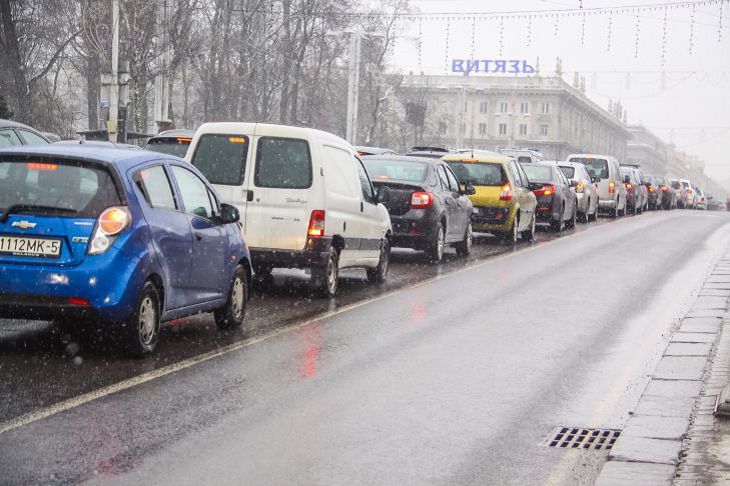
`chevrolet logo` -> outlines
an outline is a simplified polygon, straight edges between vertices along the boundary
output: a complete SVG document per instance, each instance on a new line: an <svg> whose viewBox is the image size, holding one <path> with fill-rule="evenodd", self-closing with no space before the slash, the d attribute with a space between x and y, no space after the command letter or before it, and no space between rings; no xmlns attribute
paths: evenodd
<svg viewBox="0 0 730 486"><path fill-rule="evenodd" d="M23 221L19 221L13 222L11 226L23 229L27 229L34 228L36 227L36 223L32 223L24 220Z"/></svg>

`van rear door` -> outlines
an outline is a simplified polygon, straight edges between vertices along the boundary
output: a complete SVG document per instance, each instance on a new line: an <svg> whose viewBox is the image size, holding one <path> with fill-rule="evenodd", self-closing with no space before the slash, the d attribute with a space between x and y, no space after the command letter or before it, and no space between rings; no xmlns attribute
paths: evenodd
<svg viewBox="0 0 730 486"><path fill-rule="evenodd" d="M604 201L610 201L615 199L615 192L618 190L616 181L611 176L609 161L601 158L585 157L571 157L568 162L582 163L591 177L597 177L601 180L597 183L599 195L599 200Z"/></svg>
<svg viewBox="0 0 730 486"><path fill-rule="evenodd" d="M248 176L249 199L247 203L244 233L249 246L255 248L283 249L288 250L304 250L312 209L327 209L317 206L322 204L315 187L318 183L314 178L311 147L305 138L292 138L282 130L281 136L268 134L272 128L268 127L267 134L255 136L255 151L251 153L253 159Z"/></svg>

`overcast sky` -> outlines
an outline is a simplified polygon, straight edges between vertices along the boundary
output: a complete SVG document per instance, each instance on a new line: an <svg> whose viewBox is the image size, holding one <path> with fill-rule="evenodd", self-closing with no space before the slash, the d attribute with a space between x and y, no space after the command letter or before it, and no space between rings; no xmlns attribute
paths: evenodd
<svg viewBox="0 0 730 486"><path fill-rule="evenodd" d="M554 18L521 18L504 20L502 59L524 59L535 65L539 56L541 73L551 75L555 72L556 58L561 57L565 80L571 82L576 71L586 78L587 95L601 106L607 107L609 99L620 100L628 112L628 123L642 123L666 141L672 141L681 149L699 156L706 162L706 172L720 182L730 181L730 2L725 2L721 30L718 25L720 18L718 5L696 7L693 34L690 9L669 9L665 28L663 8L639 14L637 43L637 13L586 16L583 30L581 15ZM420 67L418 61L418 20L407 24L394 48L393 57L395 64L404 71L423 71L428 74L444 74L452 59L476 59L499 59L499 20L478 20L473 25L469 13L488 13L508 10L529 12L554 9L578 8L581 0L515 0L511 2L492 0L411 0L413 6L422 13L464 13L464 19L445 20L426 17L422 20L422 46ZM660 0L582 0L583 8L658 4Z"/></svg>

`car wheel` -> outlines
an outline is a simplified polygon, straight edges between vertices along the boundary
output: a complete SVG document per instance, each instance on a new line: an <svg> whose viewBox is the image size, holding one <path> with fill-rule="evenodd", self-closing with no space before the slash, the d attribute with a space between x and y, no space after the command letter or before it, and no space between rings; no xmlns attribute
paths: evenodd
<svg viewBox="0 0 730 486"><path fill-rule="evenodd" d="M369 268L366 270L368 281L372 283L380 283L384 281L389 268L390 252L390 245L388 239L384 237L381 247L379 262L377 267L373 268Z"/></svg>
<svg viewBox="0 0 730 486"><path fill-rule="evenodd" d="M430 262L437 263L441 261L443 257L445 244L445 229L444 225L440 222L437 227L433 239L430 243L426 251L426 254Z"/></svg>
<svg viewBox="0 0 730 486"><path fill-rule="evenodd" d="M316 292L322 297L335 297L338 286L338 278L339 270L338 266L339 258L339 254L335 248L331 246L325 267L316 267L312 269L312 282Z"/></svg>
<svg viewBox="0 0 730 486"><path fill-rule="evenodd" d="M534 241L535 237L536 225L536 217L533 215L532 221L529 229L522 232L522 238L524 241L528 241L530 242Z"/></svg>
<svg viewBox="0 0 730 486"><path fill-rule="evenodd" d="M248 281L246 272L243 266L239 265L235 269L226 304L222 307L214 311L215 322L219 329L231 329L240 326L243 322L247 305L248 289Z"/></svg>
<svg viewBox="0 0 730 486"><path fill-rule="evenodd" d="M462 241L456 244L455 248L458 255L463 256L468 256L471 252L472 247L473 243L473 227L471 222L469 222L466 229L464 237Z"/></svg>
<svg viewBox="0 0 730 486"><path fill-rule="evenodd" d="M153 352L158 342L160 325L160 304L159 293L153 282L147 281L142 288L133 313L123 325L124 329L126 347L130 353L135 356L142 356L147 355Z"/></svg>
<svg viewBox="0 0 730 486"><path fill-rule="evenodd" d="M561 233L563 229L563 223L562 215L564 212L564 207L562 211L561 210L561 215L559 219L551 221L550 225L552 230L557 233Z"/></svg>
<svg viewBox="0 0 730 486"><path fill-rule="evenodd" d="M274 278L272 273L273 269L269 267L260 267L256 269L255 268L253 286L255 290L259 289L263 290L272 288L274 283Z"/></svg>
<svg viewBox="0 0 730 486"><path fill-rule="evenodd" d="M504 243L508 245L513 245L517 244L519 233L519 212L515 217L511 228L507 232L503 233L502 238Z"/></svg>

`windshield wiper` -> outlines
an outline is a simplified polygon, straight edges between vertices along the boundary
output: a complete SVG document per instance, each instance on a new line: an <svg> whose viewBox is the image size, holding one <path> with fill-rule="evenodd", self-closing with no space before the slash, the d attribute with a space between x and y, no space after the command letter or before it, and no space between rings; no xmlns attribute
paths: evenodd
<svg viewBox="0 0 730 486"><path fill-rule="evenodd" d="M40 211L53 213L74 214L78 213L78 211L73 209L50 206L27 204L15 204L17 205L12 205L5 210L0 218L0 223L6 223L11 213L15 213L33 211Z"/></svg>

